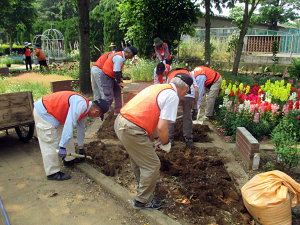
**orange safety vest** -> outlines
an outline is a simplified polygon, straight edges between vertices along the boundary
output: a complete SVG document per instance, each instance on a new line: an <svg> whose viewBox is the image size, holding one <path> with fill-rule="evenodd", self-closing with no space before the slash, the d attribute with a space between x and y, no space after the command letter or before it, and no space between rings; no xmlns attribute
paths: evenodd
<svg viewBox="0 0 300 225"><path fill-rule="evenodd" d="M35 55L37 56L37 60L39 61L46 60L45 54L43 53L42 49L40 49L36 48L35 51Z"/></svg>
<svg viewBox="0 0 300 225"><path fill-rule="evenodd" d="M185 73L189 75L191 77L192 77L188 70L180 68L175 68L177 69L172 70L169 75L169 84L173 78L174 78L176 74L181 73ZM195 89L195 86L193 82L193 86Z"/></svg>
<svg viewBox="0 0 300 225"><path fill-rule="evenodd" d="M206 67L202 66L201 66L194 68L195 78L200 75L205 75L207 78L206 82L204 84L205 88L206 87L210 86L209 87L215 82L219 79L220 75L220 73L213 70L213 69Z"/></svg>
<svg viewBox="0 0 300 225"><path fill-rule="evenodd" d="M163 84L164 81L163 78L168 76L168 74L170 71L170 65L169 64L165 64L166 68L166 70L165 74L161 75L157 75L158 77L158 81L159 79L160 84ZM157 70L157 65L156 68Z"/></svg>
<svg viewBox="0 0 300 225"><path fill-rule="evenodd" d="M123 59L123 55L122 51L120 52L115 53L108 58L104 64L102 69L105 74L113 78L115 78L115 72L113 71L113 67L114 65L112 59L115 55L120 55ZM123 69L124 65L124 60L123 63L121 67L121 71Z"/></svg>
<svg viewBox="0 0 300 225"><path fill-rule="evenodd" d="M30 49L26 47L25 50L25 56L27 57L31 56L31 54Z"/></svg>
<svg viewBox="0 0 300 225"><path fill-rule="evenodd" d="M164 84L160 85L152 85L147 88L143 90L131 100L122 108L120 112L125 118L147 131L149 137L153 131L157 126L159 119L160 113L160 109L158 106L157 100L158 94L162 91L167 89L171 89L175 91L170 84Z"/></svg>
<svg viewBox="0 0 300 225"><path fill-rule="evenodd" d="M53 116L61 123L65 123L66 118L69 110L69 98L73 95L77 95L81 96L86 100L87 104L87 108L88 110L89 104L89 99L83 96L78 93L70 91L59 91L61 92L56 92L52 94L44 96L42 99L42 102L48 113ZM79 118L78 121L80 120L87 115L87 109Z"/></svg>
<svg viewBox="0 0 300 225"><path fill-rule="evenodd" d="M164 59L165 51L165 47L166 43L163 43L163 48L161 51L158 46L157 48L158 51L162 57L163 61ZM168 60L172 59L171 58L170 52L167 59Z"/></svg>
<svg viewBox="0 0 300 225"><path fill-rule="evenodd" d="M104 64L109 57L109 54L111 54L114 52L109 52L105 53L101 56L99 57L97 61L92 65L95 66L96 66L100 68L101 69L102 69Z"/></svg>

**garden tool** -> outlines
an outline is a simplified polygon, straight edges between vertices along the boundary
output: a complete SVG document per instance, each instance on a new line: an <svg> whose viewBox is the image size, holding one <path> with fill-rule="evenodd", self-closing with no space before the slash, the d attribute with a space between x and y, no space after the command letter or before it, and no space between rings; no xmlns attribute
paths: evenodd
<svg viewBox="0 0 300 225"><path fill-rule="evenodd" d="M200 107L197 114L196 120L193 121L193 124L198 124L202 125L203 123L204 122L200 120Z"/></svg>
<svg viewBox="0 0 300 225"><path fill-rule="evenodd" d="M70 153L68 151L66 156L71 156L79 158L85 158L85 156L85 155L78 154L74 153ZM90 156L86 156L86 158L91 159L93 158ZM57 154L59 151L60 150L56 150Z"/></svg>

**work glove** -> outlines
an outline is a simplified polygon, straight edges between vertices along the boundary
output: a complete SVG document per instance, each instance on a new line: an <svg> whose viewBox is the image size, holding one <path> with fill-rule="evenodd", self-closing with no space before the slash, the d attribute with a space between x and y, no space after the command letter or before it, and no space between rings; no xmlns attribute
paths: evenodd
<svg viewBox="0 0 300 225"><path fill-rule="evenodd" d="M117 84L122 88L124 88L124 84L125 83L121 82Z"/></svg>
<svg viewBox="0 0 300 225"><path fill-rule="evenodd" d="M159 140L159 141L155 143L155 146L160 149L166 151L168 153L169 153L171 148L171 144L169 141L167 144L163 145L161 142L161 140Z"/></svg>
<svg viewBox="0 0 300 225"><path fill-rule="evenodd" d="M196 117L198 113L198 109L192 109L192 116L195 117Z"/></svg>
<svg viewBox="0 0 300 225"><path fill-rule="evenodd" d="M62 147L60 147L59 152L59 158L60 156L63 160L66 156L67 154L66 148Z"/></svg>

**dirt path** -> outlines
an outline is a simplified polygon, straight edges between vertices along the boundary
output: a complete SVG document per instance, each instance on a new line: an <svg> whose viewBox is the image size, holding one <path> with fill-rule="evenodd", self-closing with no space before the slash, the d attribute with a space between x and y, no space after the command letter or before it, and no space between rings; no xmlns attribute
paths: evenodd
<svg viewBox="0 0 300 225"><path fill-rule="evenodd" d="M28 143L21 142L16 135L14 130L9 130L9 136L4 131L0 131L0 196L10 223L16 225L20 224L25 225L39 224L48 225L64 224L80 225L85 224L89 225L96 224L109 224L113 225L120 224L148 224L147 215L138 214L133 208L125 204L106 192L91 179L77 169L61 167L63 172L71 173L72 179L60 182L56 181L48 181L45 175L40 150L38 145L38 141L34 139ZM0 224L6 224L1 210L0 215Z"/></svg>

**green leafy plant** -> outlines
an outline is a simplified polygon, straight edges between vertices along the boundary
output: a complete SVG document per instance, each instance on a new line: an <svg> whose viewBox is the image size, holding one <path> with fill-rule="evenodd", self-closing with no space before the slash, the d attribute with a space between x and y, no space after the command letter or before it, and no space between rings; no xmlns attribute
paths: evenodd
<svg viewBox="0 0 300 225"><path fill-rule="evenodd" d="M293 66L289 66L288 69L288 71L291 77L293 77L300 78L300 60L296 58L293 58L292 61Z"/></svg>
<svg viewBox="0 0 300 225"><path fill-rule="evenodd" d="M273 131L271 135L272 137L272 141L275 147L275 151L277 152L278 156L278 162L280 165L282 170L289 170L294 167L298 167L300 158L299 151L297 147L298 141L297 134L294 130L294 125L289 121L288 117L284 117L276 127Z"/></svg>
<svg viewBox="0 0 300 225"><path fill-rule="evenodd" d="M278 64L279 57L277 57L278 51L279 51L278 42L279 41L275 40L272 42L272 51L273 55L272 62L273 60L273 65L276 64ZM274 36L273 36L274 38L276 37Z"/></svg>
<svg viewBox="0 0 300 225"><path fill-rule="evenodd" d="M12 59L7 57L7 58L2 59L1 62L3 64L7 65L9 68L10 66L13 62L13 60Z"/></svg>
<svg viewBox="0 0 300 225"><path fill-rule="evenodd" d="M275 75L279 73L281 73L281 75L284 71L285 67L284 65L278 66L276 64L272 64L272 66L270 68L274 76Z"/></svg>
<svg viewBox="0 0 300 225"><path fill-rule="evenodd" d="M266 169L267 167L268 171L270 171L274 170L275 165L269 162L266 163Z"/></svg>

